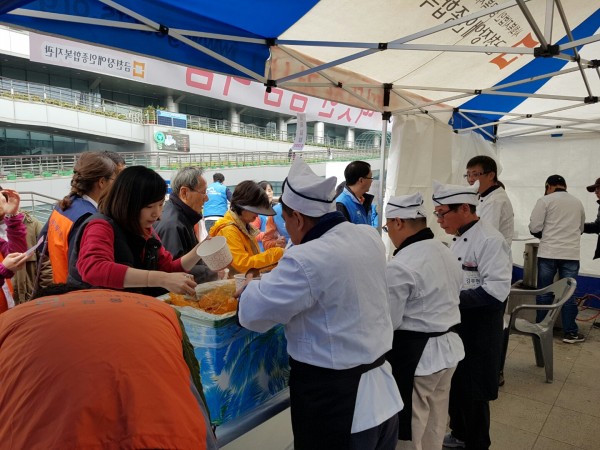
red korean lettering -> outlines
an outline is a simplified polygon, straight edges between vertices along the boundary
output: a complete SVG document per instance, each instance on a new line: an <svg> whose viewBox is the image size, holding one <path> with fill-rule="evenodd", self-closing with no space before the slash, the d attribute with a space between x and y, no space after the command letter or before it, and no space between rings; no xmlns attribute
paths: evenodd
<svg viewBox="0 0 600 450"><path fill-rule="evenodd" d="M211 90L214 77L214 74L210 72L198 69L190 68L188 67L186 71L186 85L203 90L209 91Z"/></svg>
<svg viewBox="0 0 600 450"><path fill-rule="evenodd" d="M330 102L326 100L324 100L322 106L322 108L325 108L327 105L327 103L331 103L332 107L329 113L324 112L320 112L319 111L318 116L327 118L331 118L333 116L335 107L337 104L337 102Z"/></svg>
<svg viewBox="0 0 600 450"><path fill-rule="evenodd" d="M223 91L223 95L226 96L229 94L229 90L232 82L233 79L243 85L249 86L251 82L252 81L241 78L229 76L227 76L225 84Z"/></svg>
<svg viewBox="0 0 600 450"><path fill-rule="evenodd" d="M293 94L291 99L290 102L290 109L293 111L300 112L300 113L304 112L307 106L308 102L308 98L302 95L297 94Z"/></svg>
<svg viewBox="0 0 600 450"><path fill-rule="evenodd" d="M362 109L360 113L355 121L355 123L358 123L360 119L364 116L368 117L372 117L373 116L375 112L373 111Z"/></svg>
<svg viewBox="0 0 600 450"><path fill-rule="evenodd" d="M276 88L272 88L270 93L269 93L265 91L264 98L264 104L267 105L271 106L280 107L283 97L284 93L282 89ZM271 96L276 96L276 99L272 99Z"/></svg>
<svg viewBox="0 0 600 450"><path fill-rule="evenodd" d="M344 113L337 117L338 121L339 120L343 118L344 118L349 122L351 122L350 108L348 108Z"/></svg>
<svg viewBox="0 0 600 450"><path fill-rule="evenodd" d="M496 64L501 69L503 69L516 60L520 56L515 56L509 60L505 59L506 53L503 53L490 60L490 63ZM525 37L511 47L515 47L522 46L530 48L534 48L539 42L534 40L530 32Z"/></svg>

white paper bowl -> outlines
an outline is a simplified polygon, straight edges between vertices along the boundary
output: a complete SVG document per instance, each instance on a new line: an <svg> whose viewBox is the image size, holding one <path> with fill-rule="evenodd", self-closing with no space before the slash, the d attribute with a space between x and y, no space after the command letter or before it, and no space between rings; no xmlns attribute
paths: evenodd
<svg viewBox="0 0 600 450"><path fill-rule="evenodd" d="M227 267L232 261L232 255L227 244L226 239L222 236L217 236L205 241L197 248L197 253L211 270L218 271Z"/></svg>

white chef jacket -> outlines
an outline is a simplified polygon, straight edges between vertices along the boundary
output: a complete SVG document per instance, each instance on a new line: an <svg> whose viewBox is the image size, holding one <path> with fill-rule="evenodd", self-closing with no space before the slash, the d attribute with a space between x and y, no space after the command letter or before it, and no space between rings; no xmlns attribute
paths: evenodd
<svg viewBox="0 0 600 450"><path fill-rule="evenodd" d="M393 334L388 301L385 275L386 259L384 246L377 231L369 225L360 225L344 222L334 227L317 239L289 248L273 271L248 284L240 299L238 317L243 327L263 333L278 323L285 324L285 332L288 343L288 353L295 360L320 367L340 370L371 363L391 349ZM389 362L363 374L359 383L351 433L362 431L381 424L402 409L403 404Z"/></svg>
<svg viewBox="0 0 600 450"><path fill-rule="evenodd" d="M544 196L538 200L531 214L529 226L530 232L535 233L542 232L538 252L538 257L553 259L580 260L580 239L583 232L585 220L585 213L583 205L577 198L565 191L558 191Z"/></svg>
<svg viewBox="0 0 600 450"><path fill-rule="evenodd" d="M387 265L387 276L392 322L395 329L432 333L445 331L460 322L459 298L463 277L462 271L456 263L456 258L444 244L433 239L426 239L411 244L401 249ZM416 370L415 376L426 376L457 365L464 357L464 347L458 334L450 332L441 336L429 338Z"/></svg>
<svg viewBox="0 0 600 450"><path fill-rule="evenodd" d="M477 208L477 215L482 219L488 222L504 236L510 248L513 239L514 231L514 214L511 202L506 192L502 187L499 187L483 197L480 196Z"/></svg>
<svg viewBox="0 0 600 450"><path fill-rule="evenodd" d="M484 221L480 220L460 236L455 236L450 248L463 270L463 289L473 289L480 286L490 295L499 301L504 302L508 296L511 287L512 267L510 260L510 250L503 235L491 225Z"/></svg>

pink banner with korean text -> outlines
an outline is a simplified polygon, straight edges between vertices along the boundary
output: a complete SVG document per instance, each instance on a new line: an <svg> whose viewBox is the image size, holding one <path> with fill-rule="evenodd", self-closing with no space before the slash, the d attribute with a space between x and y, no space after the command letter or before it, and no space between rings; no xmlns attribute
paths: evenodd
<svg viewBox="0 0 600 450"><path fill-rule="evenodd" d="M299 113L305 113L309 122L319 121L351 127L376 130L381 130L381 114L371 111L278 88L272 88L269 94L262 84L245 79L223 75L195 68L170 63L137 55L40 34L30 33L30 59L35 62L58 65L131 80L152 85L165 87L247 106L278 112L295 116Z"/></svg>

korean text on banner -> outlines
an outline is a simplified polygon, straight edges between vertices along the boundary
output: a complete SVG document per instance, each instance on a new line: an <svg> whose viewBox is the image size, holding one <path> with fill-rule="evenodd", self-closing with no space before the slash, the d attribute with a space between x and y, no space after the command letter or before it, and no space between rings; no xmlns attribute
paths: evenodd
<svg viewBox="0 0 600 450"><path fill-rule="evenodd" d="M295 140L292 146L291 151L302 151L306 142L307 135L307 131L306 114L302 113L297 113L297 124Z"/></svg>

